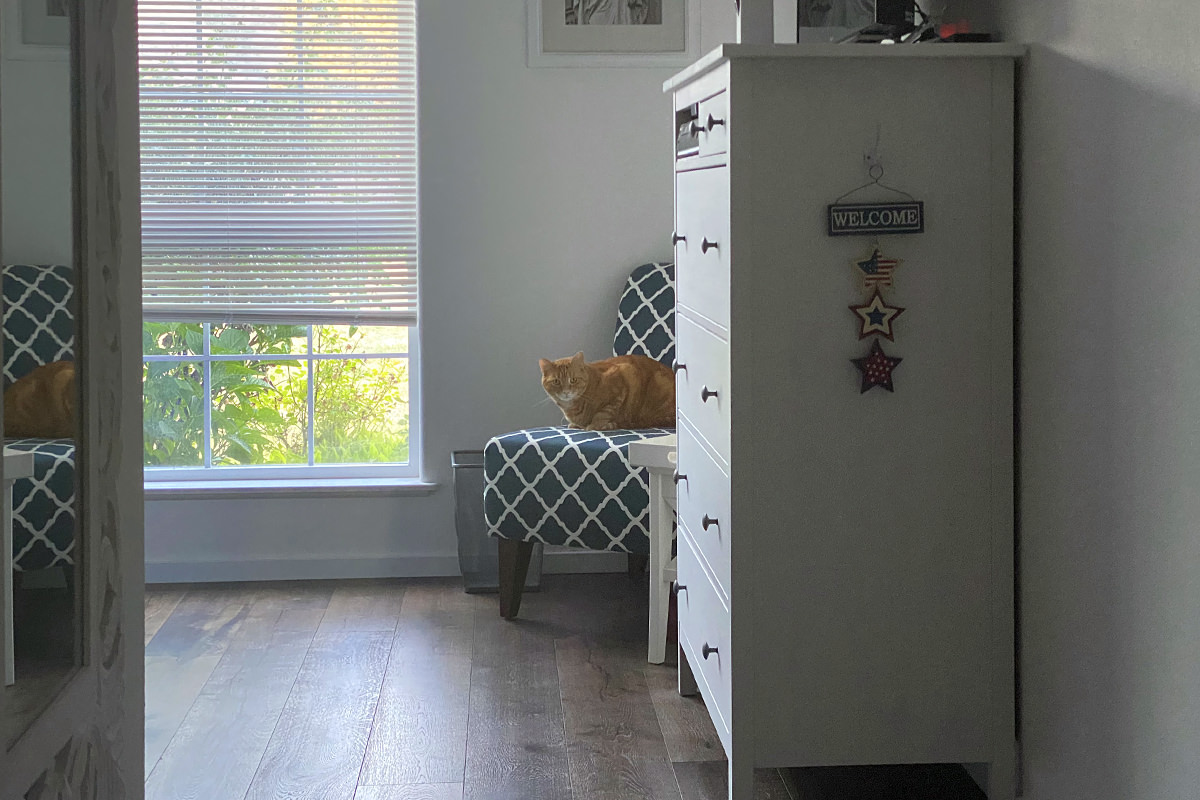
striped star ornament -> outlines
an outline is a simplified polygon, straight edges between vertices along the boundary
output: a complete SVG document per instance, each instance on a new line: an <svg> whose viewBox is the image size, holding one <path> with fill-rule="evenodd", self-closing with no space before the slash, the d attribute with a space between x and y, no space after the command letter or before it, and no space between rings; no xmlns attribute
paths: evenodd
<svg viewBox="0 0 1200 800"><path fill-rule="evenodd" d="M899 259L884 257L879 247L875 246L868 258L853 261L854 266L861 272L864 292L879 288L891 288L893 284L893 274L896 268L903 262Z"/></svg>

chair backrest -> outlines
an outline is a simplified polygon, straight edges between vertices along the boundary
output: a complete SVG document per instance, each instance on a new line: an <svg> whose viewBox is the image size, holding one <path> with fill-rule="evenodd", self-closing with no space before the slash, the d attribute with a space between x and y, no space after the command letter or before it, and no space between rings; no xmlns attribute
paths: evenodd
<svg viewBox="0 0 1200 800"><path fill-rule="evenodd" d="M614 355L643 354L671 367L675 357L675 268L673 263L650 263L637 267L631 272L619 304L617 326L614 341Z"/></svg>
<svg viewBox="0 0 1200 800"><path fill-rule="evenodd" d="M6 386L38 366L55 361L74 359L74 340L76 325L73 312L73 269L68 266L4 265L0 274L0 289L3 295L3 342L4 354L3 375Z"/></svg>

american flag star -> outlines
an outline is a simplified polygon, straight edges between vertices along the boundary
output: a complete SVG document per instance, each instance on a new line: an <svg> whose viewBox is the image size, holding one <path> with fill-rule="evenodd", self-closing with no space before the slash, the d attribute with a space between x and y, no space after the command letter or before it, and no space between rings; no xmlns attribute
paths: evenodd
<svg viewBox="0 0 1200 800"><path fill-rule="evenodd" d="M863 289L869 291L873 288L884 287L889 288L893 286L893 272L903 261L899 259L885 258L879 247L874 247L871 254L866 259L856 260L852 262L863 275Z"/></svg>

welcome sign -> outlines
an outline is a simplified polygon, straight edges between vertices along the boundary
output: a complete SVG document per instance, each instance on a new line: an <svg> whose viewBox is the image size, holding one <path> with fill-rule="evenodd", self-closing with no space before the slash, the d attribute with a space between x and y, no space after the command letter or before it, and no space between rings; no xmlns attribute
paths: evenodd
<svg viewBox="0 0 1200 800"><path fill-rule="evenodd" d="M915 234L924 232L923 201L912 201L899 203L835 204L828 206L828 235L836 236L894 234Z"/></svg>

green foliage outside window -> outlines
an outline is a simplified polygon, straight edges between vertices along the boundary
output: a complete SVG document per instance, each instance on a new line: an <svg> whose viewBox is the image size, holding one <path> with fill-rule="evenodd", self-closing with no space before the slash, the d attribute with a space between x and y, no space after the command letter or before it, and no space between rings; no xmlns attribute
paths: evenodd
<svg viewBox="0 0 1200 800"><path fill-rule="evenodd" d="M347 356L331 359L308 358L308 327L290 325L213 325L210 334L210 354L248 356L246 360L210 360L212 465L216 466L325 463L403 463L408 461L408 359L366 357L374 351L407 351L407 331L401 328L403 343L389 348L399 334L384 328L313 326L313 353ZM198 323L145 323L143 331L144 354L174 357L169 361L144 362L144 463L148 466L202 466L204 462L204 415L206 399L203 376L204 326ZM308 406L310 363L317 379L313 388L313 450L311 462L308 450Z"/></svg>

